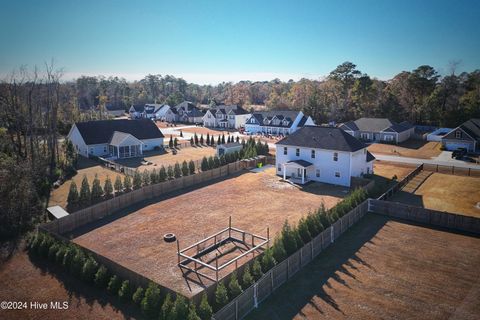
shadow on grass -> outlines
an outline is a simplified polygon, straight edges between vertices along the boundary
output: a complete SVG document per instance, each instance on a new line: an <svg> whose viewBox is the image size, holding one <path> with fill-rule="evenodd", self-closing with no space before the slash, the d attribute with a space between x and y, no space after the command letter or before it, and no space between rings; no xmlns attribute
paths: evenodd
<svg viewBox="0 0 480 320"><path fill-rule="evenodd" d="M161 201L179 196L207 186L238 177L241 175L250 172L247 170L241 170L239 172L215 179L194 185L175 191L167 193L158 197L155 197L151 199L136 203L126 208L120 210L104 218L85 225L63 235L67 238L73 239L91 231L95 229L103 226L137 211L149 205L157 203Z"/></svg>
<svg viewBox="0 0 480 320"><path fill-rule="evenodd" d="M92 309L94 304L97 301L103 308L110 304L115 311L120 311L125 319L137 319L142 318L142 316L139 308L134 306L132 302L121 302L117 297L107 294L106 290L95 287L94 284L89 284L81 280L76 278L65 270L65 268L55 264L45 258L37 256L33 254L27 253L32 265L40 269L42 275L49 275L59 280L62 284L64 288L68 293L70 306L75 307L72 303L72 298L79 300L84 299L86 304Z"/></svg>
<svg viewBox="0 0 480 320"><path fill-rule="evenodd" d="M358 281L355 274L358 269L355 264L367 267L372 272L376 272L375 268L358 256L357 252L366 244L375 245L374 239L379 230L383 228L390 218L368 214L334 243L272 295L256 310L249 315L248 319L291 319L298 315L305 317L301 309L309 305L315 309L319 317L326 312L312 298L317 297L344 316L343 312L333 296L327 293L326 288L332 288L335 282L350 289L349 284L343 279L348 278Z"/></svg>

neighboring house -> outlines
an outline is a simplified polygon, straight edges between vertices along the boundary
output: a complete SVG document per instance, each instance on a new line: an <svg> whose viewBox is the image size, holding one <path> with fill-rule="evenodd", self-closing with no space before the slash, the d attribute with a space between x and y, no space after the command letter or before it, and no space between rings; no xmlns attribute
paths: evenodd
<svg viewBox="0 0 480 320"><path fill-rule="evenodd" d="M157 115L157 113L163 106L163 104L145 104L144 108L145 112L145 118L155 120Z"/></svg>
<svg viewBox="0 0 480 320"><path fill-rule="evenodd" d="M136 105L132 105L129 110L129 114L131 119L139 119L144 118L146 117L145 106L144 104L140 104Z"/></svg>
<svg viewBox="0 0 480 320"><path fill-rule="evenodd" d="M385 118L361 118L357 120L346 122L338 127L357 138L364 141L372 141L396 143L398 144L407 140L414 134L414 128L410 123L406 122L397 123Z"/></svg>
<svg viewBox="0 0 480 320"><path fill-rule="evenodd" d="M206 127L233 128L237 129L241 127L244 127L247 120L250 116L248 112L241 107L236 105L219 105L208 110L203 118L203 125Z"/></svg>
<svg viewBox="0 0 480 320"><path fill-rule="evenodd" d="M250 134L261 133L277 135L285 135L290 134L302 127L308 125L316 125L310 116L305 116L302 111L269 111L265 112L257 112L253 113L246 122L244 131Z"/></svg>
<svg viewBox="0 0 480 320"><path fill-rule="evenodd" d="M178 118L180 122L193 123L201 123L204 115L204 113L199 109L191 102L187 101L185 101L175 106L175 110L177 111Z"/></svg>
<svg viewBox="0 0 480 320"><path fill-rule="evenodd" d="M112 116L117 117L125 115L125 106L121 103L119 104L106 104L105 106L105 110L107 114Z"/></svg>
<svg viewBox="0 0 480 320"><path fill-rule="evenodd" d="M168 105L164 104L166 105L163 105L155 111L155 119L162 121L171 122L177 122L178 120L178 115L176 110Z"/></svg>
<svg viewBox="0 0 480 320"><path fill-rule="evenodd" d="M124 158L137 157L142 155L144 151L153 150L157 148L163 148L163 135L154 122L145 119L136 121L126 120L108 120L92 121L75 123L72 127L67 137L73 144L78 154L87 157L92 156L96 156L118 158Z"/></svg>
<svg viewBox="0 0 480 320"><path fill-rule="evenodd" d="M217 156L227 155L225 154L233 153L237 151L239 152L241 151L243 147L241 143L235 142L230 142L232 143L221 144L216 146Z"/></svg>
<svg viewBox="0 0 480 320"><path fill-rule="evenodd" d="M202 123L204 115L204 113L199 109L195 107L189 111L183 113L179 118L181 122L189 123L193 123L197 124Z"/></svg>
<svg viewBox="0 0 480 320"><path fill-rule="evenodd" d="M471 152L480 152L480 119L470 119L448 133L441 139L443 147L448 150L454 150L458 148L464 148Z"/></svg>
<svg viewBox="0 0 480 320"><path fill-rule="evenodd" d="M311 181L315 181L345 186L350 186L351 182L351 177L359 177L365 174L369 174L373 173L373 160L375 159L371 153L367 151L367 146L362 142L353 136L338 128L317 126L305 126L276 143L276 173L285 179L289 179L293 182L302 184Z"/></svg>

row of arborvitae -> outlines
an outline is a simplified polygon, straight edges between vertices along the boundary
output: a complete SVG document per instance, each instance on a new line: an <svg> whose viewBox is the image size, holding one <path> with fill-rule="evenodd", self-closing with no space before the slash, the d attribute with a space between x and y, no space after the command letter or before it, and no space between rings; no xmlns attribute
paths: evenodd
<svg viewBox="0 0 480 320"><path fill-rule="evenodd" d="M247 265L244 269L241 279L241 285L238 279L237 274L233 273L227 286L222 281L218 285L215 294L215 307L218 310L240 294L249 287L265 273L276 265L284 260L308 243L328 227L361 203L367 199L368 195L366 191L362 189L356 189L330 210L325 210L323 205L315 212L311 212L300 220L296 227L290 225L286 220L280 233L275 238L273 245L260 256L254 260L251 268Z"/></svg>
<svg viewBox="0 0 480 320"><path fill-rule="evenodd" d="M136 287L132 286L129 280L122 279L109 270L104 266L99 264L94 257L84 252L82 248L72 243L66 243L59 241L47 234L39 232L30 240L28 248L31 254L46 258L52 262L63 268L72 275L101 290L105 290L111 295L118 298L123 303L128 304L132 304L140 308L143 315L149 319L178 320L204 320L211 319L212 313L212 309L208 302L206 295L204 295L198 307L181 295L176 295L175 300L170 294L162 295L160 289L156 284L152 283L146 288L140 286Z"/></svg>
<svg viewBox="0 0 480 320"><path fill-rule="evenodd" d="M203 157L201 164L201 171L206 171L214 169L227 164L232 163L240 159L240 153L237 151L232 153L228 153L219 157L217 156Z"/></svg>
<svg viewBox="0 0 480 320"><path fill-rule="evenodd" d="M196 170L195 163L191 160L188 164L185 160L181 165L178 162L173 165L169 165L166 169L163 165L158 172L154 169L150 171L144 170L142 174L138 170L133 174L133 179L127 175L122 179L120 175L117 176L113 185L109 175L105 180L103 188L97 175L95 175L91 188L87 177L84 174L79 192L75 181L71 181L67 202L67 209L74 210L88 206L110 198L117 195L139 189L144 186L155 184L183 176L193 175Z"/></svg>
<svg viewBox="0 0 480 320"><path fill-rule="evenodd" d="M235 142L239 142L239 136L235 137L228 135L227 139L225 139L225 135L223 133L220 137L220 135L218 135L216 141L213 135L211 137L208 132L205 140L202 133L199 138L196 133L190 138L190 142L191 146L199 146L203 145L212 146L228 143Z"/></svg>

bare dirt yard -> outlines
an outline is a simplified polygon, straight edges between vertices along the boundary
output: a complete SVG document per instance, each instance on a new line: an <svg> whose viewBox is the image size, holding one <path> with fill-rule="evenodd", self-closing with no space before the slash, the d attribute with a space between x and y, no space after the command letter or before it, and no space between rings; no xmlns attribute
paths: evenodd
<svg viewBox="0 0 480 320"><path fill-rule="evenodd" d="M75 242L109 258L134 271L146 276L164 286L188 296L192 296L202 290L202 286L212 284L209 280L196 277L187 282L183 277L181 271L177 265L177 243L166 243L162 236L167 233L174 233L179 241L181 249L227 227L230 215L233 226L265 237L268 226L272 238L280 230L285 220L295 223L310 210L314 210L324 203L327 208L332 207L347 194L348 189L314 182L302 189L281 181L275 174L275 169L271 167L257 173L244 171L240 173L212 183L185 190L166 198L155 199L148 203L143 203L121 212L107 221L78 230L71 235ZM240 261L239 265L251 259L252 255ZM227 275L221 272L220 277Z"/></svg>
<svg viewBox="0 0 480 320"><path fill-rule="evenodd" d="M444 211L477 217L480 217L480 177L459 176L439 173L433 173L413 194L403 191L398 192L392 200L404 203L423 207L435 210Z"/></svg>
<svg viewBox="0 0 480 320"><path fill-rule="evenodd" d="M327 249L264 302L246 319L444 319L480 319L480 280L478 269L480 262L480 238L396 221L378 215L368 214Z"/></svg>
<svg viewBox="0 0 480 320"><path fill-rule="evenodd" d="M18 301L27 302L28 306L32 302L46 303L55 302L67 302L69 306L67 310L34 310L29 308L25 310L0 310L0 319L123 319L136 318L140 316L138 310L121 304L115 298L111 297L80 280L74 278L59 268L53 267L43 261L38 261L34 258L30 258L25 252L21 251L15 253L7 262L0 262L0 301Z"/></svg>
<svg viewBox="0 0 480 320"><path fill-rule="evenodd" d="M377 143L371 144L368 148L369 152L375 153L398 156L426 159L438 156L441 152L440 148L441 146L441 142L430 142L410 139L398 145L394 145Z"/></svg>
<svg viewBox="0 0 480 320"><path fill-rule="evenodd" d="M49 201L49 206L59 205L65 208L70 187L71 181L75 181L77 185L78 190L80 191L81 183L84 175L86 175L91 186L96 173L103 188L103 185L108 175L113 183L118 175L123 179L124 175L120 173L110 169L103 167L93 160L82 157L79 157L78 167L77 174L71 179L62 184L59 188L52 190Z"/></svg>
<svg viewBox="0 0 480 320"><path fill-rule="evenodd" d="M385 178L390 179L395 175L397 176L398 180L402 179L417 167L415 165L400 163L389 162L376 160L374 163L374 173Z"/></svg>
<svg viewBox="0 0 480 320"><path fill-rule="evenodd" d="M137 169L143 172L144 169L150 170L157 169L158 172L162 165L166 167L170 165L174 165L177 161L180 165L184 161L188 162L192 159L195 163L197 169L198 168L203 158L213 156L217 153L215 148L204 146L206 147L187 147L178 149L176 154L169 150L165 153L159 154L158 152L146 153L145 152L144 157L116 160L116 162L125 166ZM153 163L150 165L141 164L143 160L151 162Z"/></svg>

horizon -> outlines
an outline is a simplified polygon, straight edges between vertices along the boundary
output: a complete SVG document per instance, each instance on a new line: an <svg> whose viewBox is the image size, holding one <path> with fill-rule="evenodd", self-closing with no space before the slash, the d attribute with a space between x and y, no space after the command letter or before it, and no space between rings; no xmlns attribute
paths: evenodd
<svg viewBox="0 0 480 320"><path fill-rule="evenodd" d="M182 1L174 3L151 1L136 3L125 1L106 1L99 3L90 0L79 3L52 0L39 3L27 0L6 3L0 15L0 34L8 45L0 53L0 75L4 78L22 66L33 68L53 59L56 67L64 70L63 80L70 81L82 76L117 76L130 81L139 80L149 74L171 75L199 85L216 85L223 82L289 80L303 79L319 80L346 60L356 64L358 70L380 80L389 80L402 71L411 71L421 65L431 65L442 76L449 74L452 63L458 64L457 73L473 71L480 68L476 53L480 51L480 20L475 17L480 11L480 3L467 1L407 1L400 3L385 1L330 1L319 3L312 1L297 3L270 1L261 2L239 1L226 2L220 1L198 2Z"/></svg>

